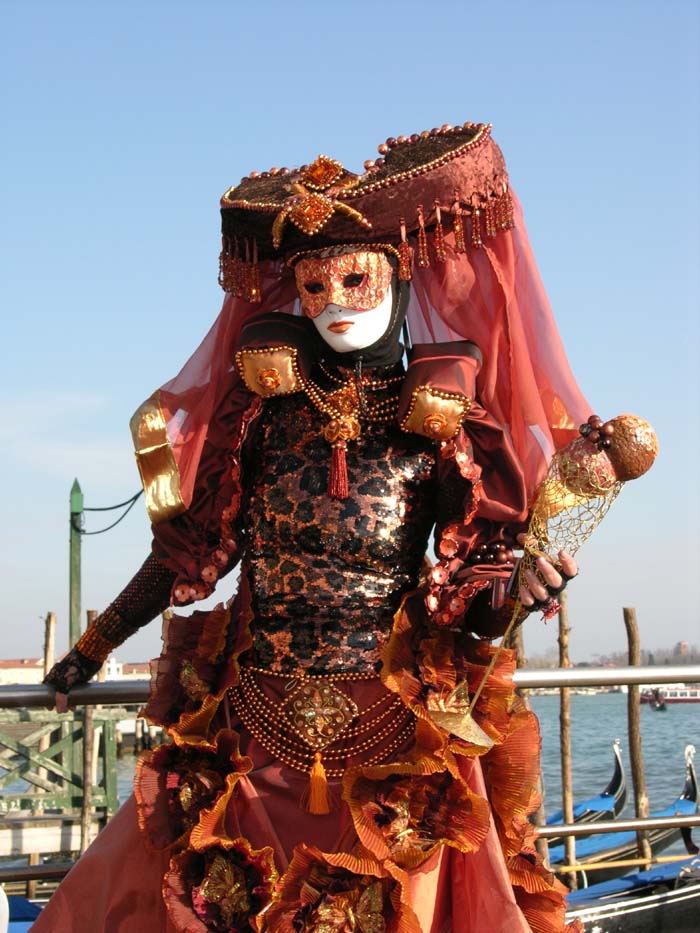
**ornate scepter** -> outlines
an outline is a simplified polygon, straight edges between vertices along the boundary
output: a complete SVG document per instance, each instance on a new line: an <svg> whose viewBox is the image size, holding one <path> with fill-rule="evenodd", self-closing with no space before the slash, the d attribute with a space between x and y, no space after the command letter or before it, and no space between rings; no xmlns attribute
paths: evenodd
<svg viewBox="0 0 700 933"><path fill-rule="evenodd" d="M537 573L536 560L543 556L556 566L558 553L563 549L573 556L602 520L625 483L641 476L650 469L658 452L658 439L649 423L634 415L624 414L606 422L594 414L580 428L580 435L554 454L545 477L537 491L523 545L524 553L517 569L517 585L512 588L518 593L527 569ZM518 595L509 624L474 694L469 698L466 682L458 684L448 697L439 701L439 707L430 710L430 716L441 727L468 741L488 747L494 744L473 719L473 710L523 607Z"/></svg>

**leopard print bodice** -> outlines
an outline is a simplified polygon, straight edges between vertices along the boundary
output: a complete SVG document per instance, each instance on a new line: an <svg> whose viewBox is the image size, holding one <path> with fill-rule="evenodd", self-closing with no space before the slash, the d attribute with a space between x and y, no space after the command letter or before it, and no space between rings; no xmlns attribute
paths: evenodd
<svg viewBox="0 0 700 933"><path fill-rule="evenodd" d="M291 673L301 668L311 673L342 671L371 671L376 669L403 593L416 586L435 515L435 446L423 438L401 432L396 424L363 424L360 438L347 444L348 499L332 500L327 493L331 448L321 433L328 418L313 408L304 394L268 399L247 443L245 467L249 497L243 508L243 572L248 577L254 610L252 663L277 673Z"/></svg>

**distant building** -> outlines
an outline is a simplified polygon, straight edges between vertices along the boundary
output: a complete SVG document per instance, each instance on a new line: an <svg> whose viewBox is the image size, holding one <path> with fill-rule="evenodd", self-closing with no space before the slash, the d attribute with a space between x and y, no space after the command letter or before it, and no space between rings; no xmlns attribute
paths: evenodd
<svg viewBox="0 0 700 933"><path fill-rule="evenodd" d="M110 656L105 663L105 680L149 680L151 675L149 662L121 662L113 655Z"/></svg>
<svg viewBox="0 0 700 933"><path fill-rule="evenodd" d="M689 647L687 641L679 641L674 648L674 656L679 657L687 657L689 652Z"/></svg>
<svg viewBox="0 0 700 933"><path fill-rule="evenodd" d="M0 660L0 685L28 684L39 684L43 681L44 671L43 658L24 658L16 659Z"/></svg>
<svg viewBox="0 0 700 933"><path fill-rule="evenodd" d="M151 676L150 662L137 662L133 663L125 662L121 665L122 669L122 679L137 680L148 680Z"/></svg>
<svg viewBox="0 0 700 933"><path fill-rule="evenodd" d="M0 685L20 685L41 684L44 675L43 658L22 658L14 659L0 660ZM148 662L120 662L112 654L105 663L105 680L150 680L150 666Z"/></svg>

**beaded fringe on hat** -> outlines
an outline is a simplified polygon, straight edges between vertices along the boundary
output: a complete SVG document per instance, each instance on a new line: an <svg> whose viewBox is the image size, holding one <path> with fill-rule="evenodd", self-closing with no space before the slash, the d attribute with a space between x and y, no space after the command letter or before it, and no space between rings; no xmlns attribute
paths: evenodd
<svg viewBox="0 0 700 933"><path fill-rule="evenodd" d="M257 303L261 302L260 277L257 243L254 239L252 249L247 239L245 245L245 258L241 258L239 243L235 237L232 245L230 238L223 236L222 241L222 248L219 259L219 284L224 291L252 303Z"/></svg>

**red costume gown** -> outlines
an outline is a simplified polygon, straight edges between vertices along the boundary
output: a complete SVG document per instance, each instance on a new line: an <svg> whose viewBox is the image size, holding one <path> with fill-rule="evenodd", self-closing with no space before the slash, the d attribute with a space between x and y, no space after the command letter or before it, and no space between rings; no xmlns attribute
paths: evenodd
<svg viewBox="0 0 700 933"><path fill-rule="evenodd" d="M77 647L94 659L169 602L185 602L211 593L217 577L240 561L240 590L229 605L168 621L146 715L167 730L170 742L140 758L134 793L71 872L34 926L38 933L93 930L266 931L465 933L562 930L565 921L562 888L540 863L527 817L535 806L540 741L536 720L512 691L513 655L503 650L491 670L492 639L504 630L512 611L501 590L513 567L513 540L527 518L527 499L546 465L546 447L567 440L586 411L563 358L526 242L497 171L486 196L500 219L484 249L476 237L479 214L473 212L470 252L457 219L451 234L420 211L408 234L418 236L408 319L415 339L474 339L484 353L484 365L453 351L456 369L441 370L440 351L416 347L406 375L394 369L359 373L293 365L288 395L266 390L287 371L282 356L256 374L263 388L251 387L235 351L268 352L270 342L248 345L241 329L253 311L291 310L294 286L272 251L266 260L262 236L246 263L225 240L222 278L235 295L182 374L145 404L135 430L140 464L154 524L154 555ZM426 174L469 160L468 175L490 151L495 172L503 162L483 127L469 125L431 138L443 151ZM324 433L332 400L350 391L362 431L342 449L348 494L329 497L329 472L339 468ZM302 206L316 209L318 189L332 208L345 190L321 158L298 175L307 187ZM426 388L441 409L425 413L422 431L401 430L396 412ZM464 704L484 682L472 714L480 730L467 730ZM425 261L427 225L444 272ZM426 569L423 557L434 525L436 563ZM398 255L400 278L407 271L401 246L372 245ZM459 323L466 298L479 315ZM450 404L456 401L460 417L452 428ZM351 241L340 219L339 243Z"/></svg>

